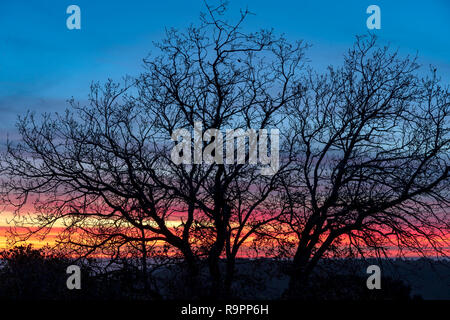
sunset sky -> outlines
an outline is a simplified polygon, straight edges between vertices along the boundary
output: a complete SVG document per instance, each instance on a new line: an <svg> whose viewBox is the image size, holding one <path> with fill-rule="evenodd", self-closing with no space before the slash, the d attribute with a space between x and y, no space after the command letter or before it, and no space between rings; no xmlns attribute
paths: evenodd
<svg viewBox="0 0 450 320"><path fill-rule="evenodd" d="M151 51L157 54L152 42L163 38L165 28L174 27L180 29L198 21L199 12L205 9L202 0L185 1L177 0L153 1L134 0L122 1L100 0L78 0L72 1L50 0L32 1L19 0L0 2L0 141L2 149L7 136L15 137L14 125L16 117L29 109L41 112L62 112L67 106L66 100L72 96L80 101L85 101L91 81L120 80L122 76L140 74L143 59ZM381 7L381 30L375 31L382 43L390 43L393 48L398 48L401 54L419 54L419 62L426 67L431 64L437 67L439 75L448 83L450 79L450 20L450 2L445 0L423 1L405 1L351 0L347 1L263 0L247 0L243 1L230 1L230 9L227 17L231 19L238 16L240 8L247 6L255 14L248 19L244 26L246 30L257 30L261 28L272 28L292 40L302 39L313 46L306 52L312 66L320 69L330 64L339 64L346 49L352 45L356 35L366 34L367 7L373 3ZM66 7L76 3L81 9L81 30L67 30L66 25ZM0 215L0 247L5 246L5 231L12 214L3 211Z"/></svg>

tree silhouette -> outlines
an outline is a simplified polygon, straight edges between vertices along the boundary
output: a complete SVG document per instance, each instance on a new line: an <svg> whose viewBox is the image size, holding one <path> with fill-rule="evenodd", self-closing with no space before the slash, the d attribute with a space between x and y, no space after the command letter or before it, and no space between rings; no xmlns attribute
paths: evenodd
<svg viewBox="0 0 450 320"><path fill-rule="evenodd" d="M428 78L420 78L415 59L400 57L386 48L377 47L374 37L359 38L346 56L342 68L328 68L328 73L318 74L304 67L305 45L301 42L292 43L265 30L254 33L244 33L242 25L249 13L245 10L233 25L224 20L225 4L221 4L202 14L199 26L191 26L184 32L168 30L165 38L156 45L161 54L144 60L145 71L137 78L126 78L121 85L109 80L104 86L93 83L87 106L70 99L70 108L63 114L36 116L30 112L17 121L21 141L9 141L1 162L3 201L15 209L17 226L29 227L19 238L24 240L39 233L45 235L55 225L63 228L58 243L70 256L105 256L115 260L138 255L141 259L141 270L146 283L148 258L165 258L184 262L189 298L204 294L200 271L205 263L209 276L209 294L216 298L231 296L236 260L244 245L254 240L255 249L273 248L293 260L287 297L299 296L308 278L320 259L337 254L348 256L364 255L366 251L385 252L388 245L423 253L424 241L438 254L448 241L449 167L449 89L440 85L435 73ZM280 129L281 136L280 168L272 175L262 175L258 165L237 159L238 150L234 150L234 163L206 163L177 164L172 160L173 136L177 129L192 129L200 122L204 131L211 129Z"/></svg>
<svg viewBox="0 0 450 320"><path fill-rule="evenodd" d="M290 131L286 131L288 144L296 157L285 179L284 196L288 204L282 222L289 229L295 240L292 275L288 295L293 296L301 294L303 284L320 259L336 253L346 256L364 256L368 251L383 256L389 256L388 247L396 247L399 255L415 254L428 255L426 248L432 249L432 254L445 254L449 231L449 156L450 140L449 129L450 93L448 88L440 85L435 73L425 78L419 77L417 59L401 58L387 47L378 47L374 36L360 37L345 56L343 66L338 68L331 67L323 74L308 72L301 83L301 94L286 108Z"/></svg>
<svg viewBox="0 0 450 320"><path fill-rule="evenodd" d="M193 128L196 122L201 122L204 131L213 128L218 130L251 128L256 130L276 127L282 108L296 96L298 88L296 79L303 60L304 45L300 42L292 44L266 30L245 34L240 26L250 12L244 11L234 25L220 19L226 7L223 3L216 7L207 7L207 13L202 15L200 26L188 28L184 33L169 29L164 40L157 44L162 55L144 60L145 72L136 79L129 79L122 85L110 81L104 86L92 84L89 105L83 106L72 100L70 109L63 115L45 115L39 120L31 113L19 120L18 127L23 140L17 144L9 143L7 153L3 160L4 192L19 214L30 197L35 197L35 216L28 219L40 231L63 221L66 230L60 235L61 244L73 246L73 253L88 255L99 253L111 257L118 256L128 244L164 242L187 262L189 279L196 279L199 261L205 256L211 278L211 294L218 296L230 290L236 256L245 240L261 226L275 219L262 213L276 188L277 174L267 177L258 174L259 168L249 162L229 164L175 164L171 158L172 136L176 128ZM221 276L220 261L225 250L227 260L226 277ZM38 231L29 229L27 236ZM181 221L176 227L171 221Z"/></svg>

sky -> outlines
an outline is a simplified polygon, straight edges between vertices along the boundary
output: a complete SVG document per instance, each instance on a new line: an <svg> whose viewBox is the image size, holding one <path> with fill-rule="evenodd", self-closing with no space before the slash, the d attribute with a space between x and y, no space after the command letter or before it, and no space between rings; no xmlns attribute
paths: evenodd
<svg viewBox="0 0 450 320"><path fill-rule="evenodd" d="M91 81L119 80L125 75L137 75L142 69L142 59L155 50L153 42L163 38L165 28L174 27L180 29L198 21L199 13L205 8L202 0L175 0L155 1L133 0L122 1L104 0L31 0L0 1L0 140L4 140L5 134L13 129L16 117L29 109L39 111L62 111L67 107L66 100L72 96L79 100L86 99ZM352 45L356 35L367 34L367 7L373 3L381 8L381 29L375 31L379 38L404 53L414 54L418 51L422 65L434 64L445 81L450 80L450 2L445 0L423 1L402 1L354 0L340 1L280 0L276 1L260 0L231 0L227 17L231 19L237 17L240 8L247 8L254 13L244 25L246 30L255 31L261 28L274 28L275 32L285 34L288 39L294 40L303 39L313 46L307 52L312 65L318 67L341 63L344 51ZM70 30L66 27L67 7L73 3L81 8L81 30Z"/></svg>
<svg viewBox="0 0 450 320"><path fill-rule="evenodd" d="M125 1L109 0L19 0L11 1L1 0L0 5L0 144L4 144L7 134L13 135L16 117L30 109L39 112L62 112L68 106L66 100L73 97L80 101L86 99L91 81L119 80L126 75L138 75L142 70L142 60L151 52L157 53L152 41L162 40L166 28L182 29L198 21L199 13L205 9L203 0L168 0L160 1L129 0ZM262 28L273 28L276 33L285 35L289 40L304 40L313 46L306 53L313 67L320 68L341 63L343 54L353 43L356 35L367 34L366 20L370 16L366 12L367 6L375 4L381 8L381 30L373 30L382 43L388 43L403 54L419 54L419 62L425 66L434 65L446 83L450 83L450 1L440 0L428 1L398 0L394 1L364 0L333 1L329 0L230 0L227 18L232 19L238 17L240 8L247 8L253 13L244 24L245 31L256 31ZM74 4L81 8L81 30L69 30L66 25L67 7Z"/></svg>

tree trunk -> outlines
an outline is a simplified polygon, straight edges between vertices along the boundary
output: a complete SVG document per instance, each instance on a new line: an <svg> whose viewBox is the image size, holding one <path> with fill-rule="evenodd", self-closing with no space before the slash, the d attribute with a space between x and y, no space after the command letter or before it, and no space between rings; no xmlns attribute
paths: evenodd
<svg viewBox="0 0 450 320"><path fill-rule="evenodd" d="M231 288L234 277L235 267L235 256L231 256L227 258L226 267L226 273L224 283L224 293L228 299L231 295Z"/></svg>
<svg viewBox="0 0 450 320"><path fill-rule="evenodd" d="M290 299L296 299L304 297L306 293L308 279L311 272L311 269L309 265L310 261L310 255L308 250L304 249L296 252L292 265L291 269L289 272L290 277L289 282L288 288L284 294L285 298Z"/></svg>
<svg viewBox="0 0 450 320"><path fill-rule="evenodd" d="M218 299L222 297L223 291L222 279L220 269L220 255L223 249L224 245L225 239L221 232L219 232L216 241L213 245L209 253L208 258L208 263L211 280L211 294L214 299Z"/></svg>

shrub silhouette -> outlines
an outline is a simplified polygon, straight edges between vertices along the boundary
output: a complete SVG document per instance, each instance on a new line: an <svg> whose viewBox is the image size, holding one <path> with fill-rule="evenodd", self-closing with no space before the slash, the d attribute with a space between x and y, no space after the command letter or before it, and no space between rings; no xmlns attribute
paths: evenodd
<svg viewBox="0 0 450 320"><path fill-rule="evenodd" d="M0 253L1 262L0 267L0 300L79 300L136 299L154 300L160 298L157 292L145 288L140 281L139 272L133 267L126 265L109 272L94 272L92 266L89 261L80 263L46 248L37 249L29 245L15 247ZM65 284L69 276L66 272L68 266L74 264L80 265L82 277L82 290L69 290Z"/></svg>
<svg viewBox="0 0 450 320"><path fill-rule="evenodd" d="M53 299L58 297L60 299L66 295L68 290L65 283L67 278L66 269L70 263L69 259L51 253L45 248L39 249L35 249L30 245L20 246L0 253L4 265L0 271L0 298L5 299Z"/></svg>

